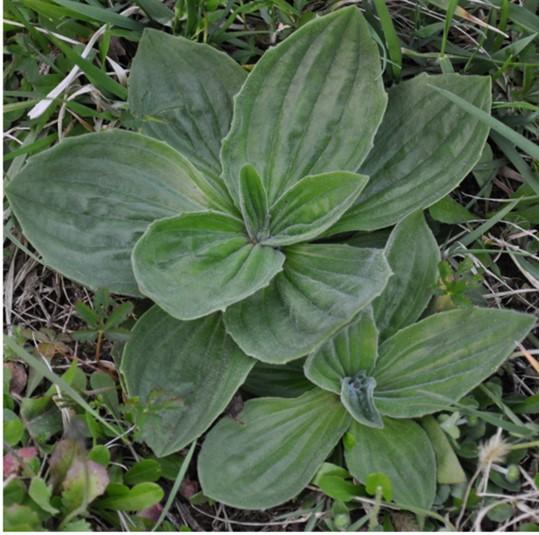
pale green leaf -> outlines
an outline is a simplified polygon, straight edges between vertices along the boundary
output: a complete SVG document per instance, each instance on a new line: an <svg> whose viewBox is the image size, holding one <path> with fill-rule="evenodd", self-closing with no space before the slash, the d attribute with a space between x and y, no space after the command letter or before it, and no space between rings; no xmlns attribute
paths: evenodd
<svg viewBox="0 0 539 535"><path fill-rule="evenodd" d="M135 116L141 119L143 132L166 142L190 159L210 180L211 188L214 193L211 197L217 204L231 205L225 186L219 178L221 167L219 156L222 139L229 130L233 108L233 97L239 90L246 76L245 71L226 54L206 45L151 29L146 29L140 42L131 69L129 81L129 107Z"/></svg>
<svg viewBox="0 0 539 535"><path fill-rule="evenodd" d="M337 169L355 171L366 157L386 106L386 100L381 73L379 53L361 12L355 7L348 7L305 24L282 43L266 52L250 74L235 100L233 123L224 141L221 155L225 179L233 196L237 199L241 167L247 162L255 165L266 187L270 205L292 185L303 177Z"/></svg>
<svg viewBox="0 0 539 535"><path fill-rule="evenodd" d="M138 484L130 489L123 485L118 484L110 485L107 491L107 495L99 501L99 506L116 511L141 511L157 504L164 498L164 490L157 484L153 482L145 482Z"/></svg>
<svg viewBox="0 0 539 535"><path fill-rule="evenodd" d="M320 235L339 219L342 215L354 202L367 183L368 177L348 172L337 171L304 177L295 184L278 199L271 209L271 235L264 243L275 246L282 246L312 240Z"/></svg>
<svg viewBox="0 0 539 535"><path fill-rule="evenodd" d="M130 259L131 249L151 221L181 212L204 209L207 202L199 186L203 179L188 161L165 144L142 135L120 130L114 130L69 138L53 148L34 157L12 181L6 190L10 205L18 219L27 238L43 257L45 263L69 278L92 288L104 287L121 294L140 295L133 274Z"/></svg>
<svg viewBox="0 0 539 535"><path fill-rule="evenodd" d="M428 436L420 426L411 420L393 420L385 417L383 429L375 429L353 422L349 432L353 439L353 446L345 449L346 464L352 475L361 482L366 483L371 473L382 473L388 476L391 482L394 501L399 505L416 507L428 510L432 506L436 491L436 465L434 452Z"/></svg>
<svg viewBox="0 0 539 535"><path fill-rule="evenodd" d="M398 332L380 346L378 359L373 375L377 382L375 397L376 405L382 414L398 418L418 417L445 408L458 400L492 374L509 355L515 344L523 339L533 327L536 318L532 316L507 310L468 308L440 313L429 317Z"/></svg>
<svg viewBox="0 0 539 535"><path fill-rule="evenodd" d="M38 477L33 477L30 483L28 491L30 498L44 511L53 515L59 513L59 510L52 506L50 502L52 495L52 488L48 486L44 480Z"/></svg>
<svg viewBox="0 0 539 535"><path fill-rule="evenodd" d="M453 484L464 483L466 480L466 475L452 447L448 438L434 417L429 415L421 418L421 425L426 432L430 439L435 453L437 465L437 481L441 484Z"/></svg>
<svg viewBox="0 0 539 535"><path fill-rule="evenodd" d="M241 211L247 232L253 241L260 242L269 236L269 230L270 214L268 204L266 191L262 182L254 167L250 165L246 165L241 169L240 180L240 205Z"/></svg>
<svg viewBox="0 0 539 535"><path fill-rule="evenodd" d="M426 222L422 212L415 212L402 221L393 229L385 248L386 256L393 272L392 276L382 294L373 303L374 317L382 338L386 338L406 326L418 320L425 309L433 294L438 276L438 264L440 260L440 254L436 240Z"/></svg>
<svg viewBox="0 0 539 535"><path fill-rule="evenodd" d="M228 505L244 509L264 509L281 504L296 496L312 479L350 424L350 418L335 395L315 389L297 398L290 399L272 398L262 398L248 401L236 419L225 417L212 429L206 438L199 456L198 467L199 478L205 495Z"/></svg>
<svg viewBox="0 0 539 535"><path fill-rule="evenodd" d="M370 177L369 183L355 204L331 230L335 233L353 230L372 230L390 226L412 212L430 206L455 188L471 170L479 159L489 131L486 125L434 90L432 86L448 89L485 111L490 112L491 98L490 77L466 76L456 74L428 75L423 73L398 85L390 91L387 112L375 138L374 147L360 171Z"/></svg>
<svg viewBox="0 0 539 535"><path fill-rule="evenodd" d="M372 370L378 355L378 331L374 321L371 307L367 307L356 319L327 341L314 353L307 358L304 368L306 377L321 388L328 390L337 394L341 394L341 383L344 378L356 376L359 372L363 371L369 374Z"/></svg>
<svg viewBox="0 0 539 535"><path fill-rule="evenodd" d="M229 305L242 300L269 284L273 277L282 270L284 255L278 250L258 244L252 244L246 233L242 222L230 216L213 212L202 212L186 214L153 222L133 249L133 269L141 292L150 298L175 318L187 320L198 318L219 310L225 310Z"/></svg>
<svg viewBox="0 0 539 535"><path fill-rule="evenodd" d="M313 351L330 336L350 321L361 309L369 304L383 290L391 273L382 250L363 249L337 244L303 244L285 248L286 260L283 272L276 276L270 285L247 299L227 309L224 317L227 330L245 353L263 361L276 364L299 358Z"/></svg>
<svg viewBox="0 0 539 535"><path fill-rule="evenodd" d="M216 314L191 322L178 321L154 306L139 319L124 350L121 367L129 396L138 396L146 408L145 417L141 425L143 439L159 457L179 450L201 435L222 412L246 377L255 362L243 354L225 332L220 315Z"/></svg>

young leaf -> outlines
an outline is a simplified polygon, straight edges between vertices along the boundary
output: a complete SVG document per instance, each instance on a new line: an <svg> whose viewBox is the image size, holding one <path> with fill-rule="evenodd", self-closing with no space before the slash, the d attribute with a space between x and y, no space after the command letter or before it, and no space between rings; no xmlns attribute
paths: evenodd
<svg viewBox="0 0 539 535"><path fill-rule="evenodd" d="M375 429L353 422L349 432L353 438L351 447L345 447L346 464L353 476L361 482L366 483L371 473L382 473L388 476L391 482L394 501L399 505L416 507L428 510L432 506L436 491L436 468L435 455L428 436L420 426L411 420L395 420L384 418L384 429Z"/></svg>
<svg viewBox="0 0 539 535"><path fill-rule="evenodd" d="M44 258L45 263L69 278L92 288L106 287L117 293L138 296L139 292L132 271L130 257L132 247L151 221L176 214L181 211L202 210L207 204L206 198L198 186L203 179L187 160L163 143L132 132L113 130L66 139L55 147L32 158L6 189L9 202L27 237Z"/></svg>
<svg viewBox="0 0 539 535"><path fill-rule="evenodd" d="M421 425L428 435L431 441L435 453L437 464L437 481L441 484L453 484L464 483L466 480L466 475L446 435L434 417L429 415L421 418Z"/></svg>
<svg viewBox="0 0 539 535"><path fill-rule="evenodd" d="M117 511L140 511L148 508L160 502L164 495L163 489L157 484L153 482L146 482L138 484L130 489L123 485L109 485L106 496L98 502L101 507Z"/></svg>
<svg viewBox="0 0 539 535"><path fill-rule="evenodd" d="M221 141L228 131L231 123L233 106L232 98L239 90L246 76L246 72L227 55L209 46L151 29L146 29L140 42L131 69L129 81L129 107L133 114L142 120L143 132L166 142L190 159L209 179L213 195L209 195L217 204L226 207L231 205L224 183L219 179L221 168L219 157Z"/></svg>
<svg viewBox="0 0 539 535"><path fill-rule="evenodd" d="M318 175L308 176L300 180L282 195L271 208L271 236L265 240L266 244L274 246L283 246L314 239L335 223L354 202L367 183L368 177L348 172L336 171Z"/></svg>
<svg viewBox="0 0 539 535"><path fill-rule="evenodd" d="M144 420L141 424L143 437L157 456L163 456L179 450L191 442L206 430L225 408L254 365L254 361L243 354L226 334L220 315L216 314L191 322L184 322L174 319L155 305L139 319L125 348L122 360L121 368L129 395L138 397L147 410Z"/></svg>
<svg viewBox="0 0 539 535"><path fill-rule="evenodd" d="M378 355L378 332L370 305L363 311L348 325L322 345L318 350L307 358L304 368L305 374L309 380L321 388L328 390L337 394L341 393L341 384L344 378L356 376L359 372L363 371L369 374L372 370Z"/></svg>
<svg viewBox="0 0 539 535"><path fill-rule="evenodd" d="M54 515L60 511L52 506L50 502L52 495L52 489L48 487L44 480L38 477L33 477L30 483L28 494L37 505L46 512Z"/></svg>
<svg viewBox="0 0 539 535"><path fill-rule="evenodd" d="M158 461L154 459L143 459L135 464L125 473L124 480L127 485L134 485L145 482L153 482L158 480L161 475L161 467Z"/></svg>
<svg viewBox="0 0 539 535"><path fill-rule="evenodd" d="M371 178L356 203L330 231L334 233L355 230L372 230L392 225L414 211L430 206L454 189L476 164L486 141L489 129L479 120L466 112L433 89L432 85L452 91L483 110L489 112L491 101L490 78L455 74L429 75L423 73L398 85L390 91L387 112L375 138L374 147L360 170Z"/></svg>
<svg viewBox="0 0 539 535"><path fill-rule="evenodd" d="M229 133L224 141L221 155L225 180L234 197L238 198L240 169L246 162L255 165L266 187L270 205L296 182L303 177L335 170L355 171L367 155L386 106L386 97L383 87L378 50L360 11L354 7L349 7L307 23L279 45L265 53L245 82L235 101L233 122Z"/></svg>
<svg viewBox="0 0 539 535"><path fill-rule="evenodd" d="M382 418L375 405L374 400L374 392L376 385L376 381L371 377L367 376L363 371L352 377L346 377L342 380L341 387L341 402L355 421L370 427L383 428Z"/></svg>
<svg viewBox="0 0 539 535"><path fill-rule="evenodd" d="M178 319L189 320L199 318L216 311L225 309L230 305L242 300L269 284L273 277L282 270L285 256L278 250L258 244L252 244L247 236L242 222L227 215L211 212L198 212L159 220L151 224L133 249L133 269L141 292L150 298L171 315Z"/></svg>
<svg viewBox="0 0 539 535"><path fill-rule="evenodd" d="M244 509L264 509L278 505L296 496L311 480L350 424L350 418L334 394L314 389L295 399L263 398L248 401L237 419L225 417L210 431L203 445L198 462L198 472L204 494L227 505Z"/></svg>
<svg viewBox="0 0 539 535"><path fill-rule="evenodd" d="M470 308L448 311L431 316L398 332L380 346L379 355L373 374L377 382L375 397L376 405L382 414L397 418L405 418L422 416L444 408L457 401L495 371L507 357L516 343L524 338L534 325L534 317L508 310Z"/></svg>
<svg viewBox="0 0 539 535"><path fill-rule="evenodd" d="M437 243L421 212L415 212L399 223L393 230L386 245L385 252L393 274L382 294L373 303L374 317L382 338L387 338L399 330L416 321L422 314L433 294L438 275L438 264L440 260L440 255Z"/></svg>
<svg viewBox="0 0 539 535"><path fill-rule="evenodd" d="M382 251L374 249L363 249L335 244L303 244L285 248L286 260L283 272L276 276L269 286L228 309L225 314L226 329L245 353L265 362L277 364L299 358L315 350L321 343L347 323L364 307L368 305L383 289L390 275L390 271Z"/></svg>
<svg viewBox="0 0 539 535"><path fill-rule="evenodd" d="M254 167L250 165L246 165L241 169L240 180L240 208L247 231L251 239L257 242L264 240L269 235L269 221L270 217L266 191L262 182Z"/></svg>

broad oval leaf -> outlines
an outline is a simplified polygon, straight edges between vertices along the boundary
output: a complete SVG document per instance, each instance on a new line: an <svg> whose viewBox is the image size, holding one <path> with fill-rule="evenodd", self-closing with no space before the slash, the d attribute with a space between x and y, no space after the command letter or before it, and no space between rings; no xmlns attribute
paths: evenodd
<svg viewBox="0 0 539 535"><path fill-rule="evenodd" d="M186 320L195 319L219 310L224 310L230 305L247 297L268 284L277 273L281 271L284 260L284 254L275 249L251 242L247 236L242 222L228 215L212 212L197 212L160 220L151 224L133 250L133 268L141 292L150 298L175 318Z"/></svg>
<svg viewBox="0 0 539 535"><path fill-rule="evenodd" d="M380 413L397 418L419 417L445 408L458 400L492 374L509 355L515 344L526 336L536 322L533 316L506 310L469 308L454 310L433 315L398 332L380 346L379 355L373 374L377 382L375 401Z"/></svg>
<svg viewBox="0 0 539 535"><path fill-rule="evenodd" d="M303 371L304 359L298 359L288 363L280 365L269 364L259 361L255 365L249 374L245 382L241 389L257 397L296 397L313 388L313 384L306 378Z"/></svg>
<svg viewBox="0 0 539 535"><path fill-rule="evenodd" d="M203 433L227 406L234 394L244 381L255 362L243 354L226 333L220 315L216 314L190 322L180 321L170 316L155 305L138 320L123 353L121 368L129 396L138 397L145 411L141 427L142 437L157 456L164 456L183 448Z"/></svg>
<svg viewBox="0 0 539 535"><path fill-rule="evenodd" d="M246 72L226 54L206 45L151 29L146 29L140 42L131 69L129 80L129 107L133 114L141 120L143 132L166 142L190 159L209 179L209 185L214 194L210 195L218 205L231 205L226 188L219 178L221 167L219 156L222 140L229 130L233 109L233 97L239 90L246 77Z"/></svg>
<svg viewBox="0 0 539 535"><path fill-rule="evenodd" d="M139 292L133 274L130 260L131 250L148 225L154 220L182 212L203 209L208 203L199 187L201 176L186 159L164 143L139 134L118 130L68 138L53 148L33 157L6 189L10 204L27 238L43 257L45 263L69 278L92 288L105 287L116 293L138 296Z"/></svg>
<svg viewBox="0 0 539 535"><path fill-rule="evenodd" d="M306 377L319 387L338 394L341 393L341 384L344 378L353 377L362 371L370 376L378 355L378 331L373 317L372 308L369 306L363 311L348 325L327 341L314 353L307 358L304 368Z"/></svg>
<svg viewBox="0 0 539 535"><path fill-rule="evenodd" d="M225 322L227 330L245 353L265 362L279 364L301 357L313 351L330 336L351 320L362 308L366 306L383 290L391 273L383 252L376 249L363 249L337 244L303 244L285 248L286 259L283 272L276 276L269 286L228 309L225 314Z"/></svg>
<svg viewBox="0 0 539 535"><path fill-rule="evenodd" d="M292 399L262 398L248 401L236 419L226 417L219 421L207 436L199 456L198 472L203 492L207 496L230 506L245 509L264 509L276 506L296 496L311 480L350 425L350 418L335 395L316 389Z"/></svg>
<svg viewBox="0 0 539 535"><path fill-rule="evenodd" d="M367 183L368 177L344 171L337 171L304 177L283 194L271 208L271 236L263 242L273 246L283 246L311 240L319 236L342 216L342 215L354 202Z"/></svg>
<svg viewBox="0 0 539 535"><path fill-rule="evenodd" d="M363 161L372 146L372 140L384 113L387 98L383 86L378 49L370 34L367 24L359 10L354 7L349 7L313 21L305 25L276 47L267 51L256 65L235 100L233 122L229 133L224 141L221 155L225 180L233 196L237 199L241 166L248 162L255 165L266 187L270 204L292 185L304 176L321 173L337 169L355 171Z"/></svg>
<svg viewBox="0 0 539 535"><path fill-rule="evenodd" d="M393 274L382 294L373 302L374 316L382 338L387 338L399 330L418 320L428 304L433 294L438 276L438 266L440 259L440 255L437 242L426 222L422 212L415 212L402 221L393 229L385 248L387 258Z"/></svg>
<svg viewBox="0 0 539 535"><path fill-rule="evenodd" d="M375 139L374 146L360 171L370 177L369 183L355 204L331 230L333 234L353 230L372 230L390 226L414 211L430 206L454 189L472 169L479 159L489 131L487 126L433 89L431 85L450 90L485 111L490 111L491 99L490 77L453 74L429 75L423 73L398 85L390 91L388 108Z"/></svg>
<svg viewBox="0 0 539 535"><path fill-rule="evenodd" d="M375 429L353 422L345 443L353 446L344 448L347 467L355 478L365 484L370 473L383 473L391 479L394 501L401 506L408 506L429 510L433 503L436 491L436 464L434 451L426 433L418 424L410 420L395 420L384 418L384 429Z"/></svg>

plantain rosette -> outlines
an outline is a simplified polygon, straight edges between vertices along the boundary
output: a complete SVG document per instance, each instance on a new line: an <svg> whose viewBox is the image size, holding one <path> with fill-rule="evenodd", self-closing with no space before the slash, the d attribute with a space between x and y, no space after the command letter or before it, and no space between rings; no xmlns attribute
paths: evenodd
<svg viewBox="0 0 539 535"><path fill-rule="evenodd" d="M200 458L201 478L208 495L234 505L267 507L283 501L301 489L353 421L352 433L382 437L397 425L387 418L409 418L424 414L463 395L462 388L439 390L418 397L406 382L408 367L394 376L396 366L419 359L413 347L405 348L405 340L428 338L438 342L442 332L459 332L456 354L441 351L440 380L455 381L450 362L453 357L475 370L476 358L490 348L475 377L475 384L508 356L507 338L500 341L489 327L506 318L517 340L528 327L529 320L510 312L476 310L442 314L406 328L422 312L427 290L413 279L395 285L399 271L416 268L407 249L397 263L386 249L315 241L348 231L384 229L402 221L398 241L416 243L402 225L419 224L420 212L454 189L478 161L489 129L435 89L450 91L484 111L491 109L489 77L421 74L384 92L378 49L359 10L350 6L309 22L276 47L265 53L249 75L229 57L208 46L147 29L139 45L129 80L129 109L139 122L140 133L114 129L68 139L31 159L7 187L8 200L25 234L48 266L92 289L103 287L127 296L152 298L156 305L139 319L123 354L122 369L129 396L138 397L145 406L142 435L158 456L176 451L200 436L223 410L258 360L269 370L309 355L305 365L308 377L318 388L295 399L249 401L239 421L222 420L210 433ZM215 458L224 464L212 477L212 454L223 434L248 435L245 446L264 420L267 434L280 422L282 426L264 448L243 452L234 438ZM344 376L335 373L331 343L361 332L360 352L353 351ZM222 491L226 482L263 474L275 464L283 477L270 480L271 494L240 482L227 496ZM485 329L478 342L458 331L475 323L475 334ZM398 413L406 392L413 412ZM304 376L294 386L296 392L308 382ZM378 347L376 332L389 337ZM425 362L427 384L434 377ZM399 425L418 425L401 419Z"/></svg>

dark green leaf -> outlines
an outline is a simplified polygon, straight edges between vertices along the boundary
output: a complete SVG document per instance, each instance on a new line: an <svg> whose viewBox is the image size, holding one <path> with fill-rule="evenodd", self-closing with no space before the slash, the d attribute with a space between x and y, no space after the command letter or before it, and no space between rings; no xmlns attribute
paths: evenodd
<svg viewBox="0 0 539 535"><path fill-rule="evenodd" d="M245 353L268 363L283 363L303 356L315 350L321 343L347 323L364 307L380 294L391 274L382 251L374 249L363 249L337 244L307 244L291 246L285 249L286 259L283 272L276 276L270 285L247 299L229 308L224 315L227 330Z"/></svg>
<svg viewBox="0 0 539 535"><path fill-rule="evenodd" d="M159 141L127 131L113 130L105 132L69 138L53 148L34 157L6 188L7 196L26 236L43 256L45 263L66 276L91 288L106 287L115 292L130 295L140 295L132 271L130 257L132 248L149 223L156 219L173 215L181 211L201 210L207 203L198 185L203 180L193 167L175 151Z"/></svg>
<svg viewBox="0 0 539 535"><path fill-rule="evenodd" d="M386 338L394 333L419 319L426 307L433 294L438 276L438 264L440 260L440 255L437 243L421 212L415 212L402 221L393 229L385 248L386 255L393 274L382 294L373 303L374 317L382 338Z"/></svg>
<svg viewBox="0 0 539 535"><path fill-rule="evenodd" d="M345 448L346 463L353 476L363 483L367 483L370 473L382 473L390 478L394 501L401 505L430 509L434 500L436 489L436 468L435 455L428 436L420 426L411 420L395 420L384 418L384 429L375 429L353 422L350 431L355 441L353 448Z"/></svg>
<svg viewBox="0 0 539 535"><path fill-rule="evenodd" d="M376 405L382 414L397 418L418 417L445 408L462 397L494 372L508 356L516 343L524 338L534 325L535 317L508 310L469 308L449 311L431 316L398 332L380 346L379 355L373 374L377 382L375 397Z"/></svg>
<svg viewBox="0 0 539 535"><path fill-rule="evenodd" d="M266 192L262 182L254 167L250 165L246 165L241 169L240 178L240 205L242 214L246 229L250 237L254 241L259 242L265 239L269 234L269 226L270 216Z"/></svg>
<svg viewBox="0 0 539 535"><path fill-rule="evenodd" d="M349 7L305 24L282 43L266 52L250 74L235 101L233 122L229 133L223 143L222 158L225 179L233 195L238 198L240 168L249 162L256 167L266 187L270 205L302 177L334 170L355 171L367 155L386 106L386 99L381 75L379 54L362 14L356 7Z"/></svg>
<svg viewBox="0 0 539 535"><path fill-rule="evenodd" d="M231 207L231 202L223 182L218 178L221 170L219 155L222 139L229 130L233 107L232 98L239 90L246 76L246 72L227 55L209 46L147 28L140 42L131 69L129 81L129 106L131 111L143 121L143 131L152 136L164 140L191 160L210 180L209 186L213 194L208 195L218 207Z"/></svg>
<svg viewBox="0 0 539 535"><path fill-rule="evenodd" d="M191 322L183 322L173 318L155 306L140 318L124 351L122 368L129 396L138 396L145 407L145 417L141 424L143 437L157 456L164 456L180 449L202 434L225 408L238 388L244 381L254 362L243 354L226 334L220 316L216 314Z"/></svg>
<svg viewBox="0 0 539 535"><path fill-rule="evenodd" d="M315 389L295 399L263 398L248 401L237 419L225 417L209 432L199 456L198 469L200 481L205 495L228 505L244 509L264 509L278 505L294 497L308 484L350 424L350 418L334 394Z"/></svg>
<svg viewBox="0 0 539 535"><path fill-rule="evenodd" d="M448 88L487 112L490 110L491 97L490 78L455 74L429 75L423 73L398 85L390 91L388 109L375 139L374 147L360 171L371 178L357 202L332 229L333 233L355 230L372 230L392 225L414 211L430 206L455 188L470 171L478 160L487 137L489 128L435 91L432 86Z"/></svg>
<svg viewBox="0 0 539 535"><path fill-rule="evenodd" d="M116 485L111 490L112 484L109 488L105 497L99 501L99 506L116 511L140 511L148 508L160 502L164 495L163 489L155 483L151 482L144 482L137 485L130 489L122 485Z"/></svg>

